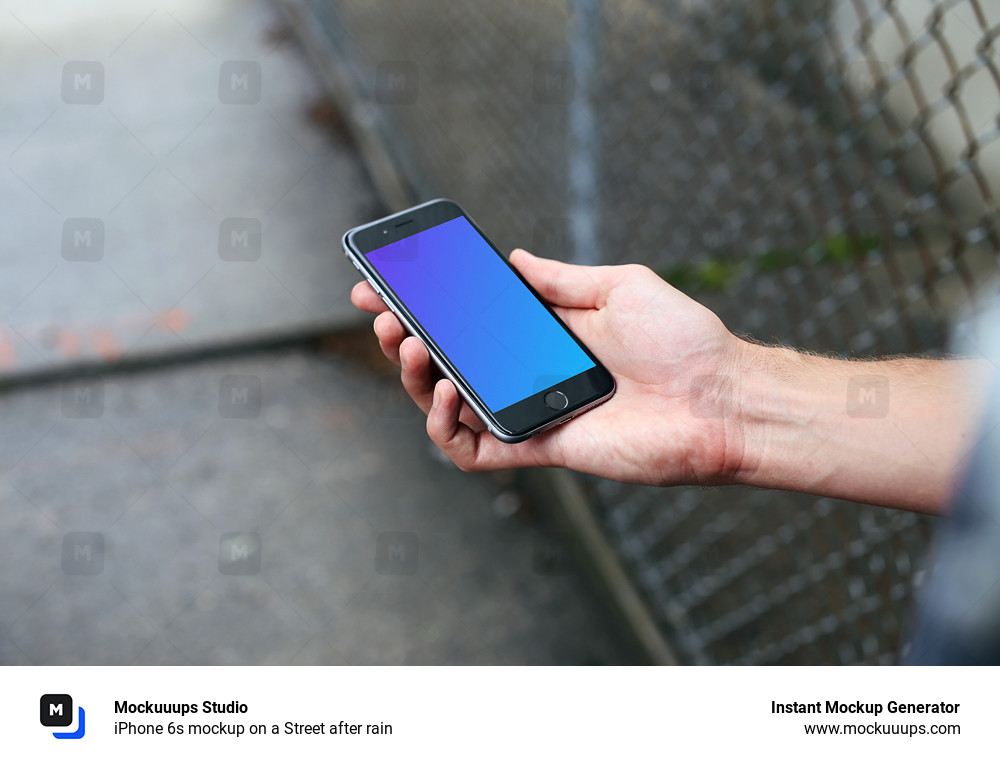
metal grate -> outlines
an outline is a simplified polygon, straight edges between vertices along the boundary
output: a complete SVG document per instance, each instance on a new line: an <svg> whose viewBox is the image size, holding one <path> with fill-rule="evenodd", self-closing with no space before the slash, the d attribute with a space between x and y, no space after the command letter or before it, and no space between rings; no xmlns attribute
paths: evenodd
<svg viewBox="0 0 1000 766"><path fill-rule="evenodd" d="M808 349L850 355L941 352L950 320L996 272L998 245L997 187L1000 183L1000 64L995 41L1000 32L1000 3L971 0L715 0L464 3L308 0L303 4L350 76L360 117L393 153L416 197L447 196L460 200L504 248L527 245L541 255L590 262L643 262L718 312L732 330ZM587 480L604 526L684 661L711 663L882 663L896 661L931 522L911 514L789 494L738 489L651 489Z"/></svg>

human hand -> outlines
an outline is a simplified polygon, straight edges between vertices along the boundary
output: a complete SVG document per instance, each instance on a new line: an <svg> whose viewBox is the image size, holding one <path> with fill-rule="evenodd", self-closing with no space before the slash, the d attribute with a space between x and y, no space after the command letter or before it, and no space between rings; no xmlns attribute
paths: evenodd
<svg viewBox="0 0 1000 766"><path fill-rule="evenodd" d="M648 268L639 265L583 267L540 258L515 249L510 261L614 376L618 390L606 404L522 443L511 445L496 440L462 400L453 384L439 375L422 341L408 334L367 282L359 282L352 291L352 302L362 310L377 314L374 327L384 354L402 367L401 380L407 392L426 415L429 438L462 470L479 471L528 466L561 466L621 481L657 485L725 483L734 480L740 470L746 444L737 403L738 386L736 374L746 343L733 336L714 313L666 283Z"/></svg>

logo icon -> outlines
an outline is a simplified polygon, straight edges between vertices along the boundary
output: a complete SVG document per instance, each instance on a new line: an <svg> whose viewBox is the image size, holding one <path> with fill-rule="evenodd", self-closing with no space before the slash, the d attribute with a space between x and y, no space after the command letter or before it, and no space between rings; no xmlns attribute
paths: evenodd
<svg viewBox="0 0 1000 766"><path fill-rule="evenodd" d="M94 218L66 218L63 224L61 246L62 257L67 261L93 262L101 260L104 254L105 236L105 227L102 219Z"/></svg>
<svg viewBox="0 0 1000 766"><path fill-rule="evenodd" d="M375 563L376 573L390 575L407 576L416 574L418 570L419 556L419 541L417 535L411 532L384 532L378 534L376 545L376 558Z"/></svg>
<svg viewBox="0 0 1000 766"><path fill-rule="evenodd" d="M220 538L219 557L219 573L225 575L254 575L259 574L261 567L261 542L259 534L254 532L233 532L225 534Z"/></svg>
<svg viewBox="0 0 1000 766"><path fill-rule="evenodd" d="M40 699L40 724L46 727L66 727L71 725L73 721L73 704L72 697L67 694L43 694ZM77 727L75 731L69 731L53 732L53 736L58 739L81 739L85 733L85 710L79 706L77 716Z"/></svg>
<svg viewBox="0 0 1000 766"><path fill-rule="evenodd" d="M848 380L847 399L847 415L856 418L884 418L888 415L890 403L890 385L888 376L878 375L855 375Z"/></svg>
<svg viewBox="0 0 1000 766"><path fill-rule="evenodd" d="M219 415L224 418L257 418L261 413L262 386L260 377L252 375L229 374L221 376L219 391Z"/></svg>
<svg viewBox="0 0 1000 766"><path fill-rule="evenodd" d="M61 89L63 101L68 104L79 104L94 105L99 104L103 101L104 91L104 67L101 62L91 61L70 61L63 66Z"/></svg>
<svg viewBox="0 0 1000 766"><path fill-rule="evenodd" d="M254 105L261 101L262 73L260 63L255 61L226 61L221 64L219 77L218 94L220 102L224 104L241 105Z"/></svg>
<svg viewBox="0 0 1000 766"><path fill-rule="evenodd" d="M103 534L94 532L70 532L63 535L62 546L62 571L68 575L99 575L104 571L105 541Z"/></svg>
<svg viewBox="0 0 1000 766"><path fill-rule="evenodd" d="M419 71L416 63L409 61L383 61L378 64L376 71L375 90L375 99L380 103L388 105L411 105L416 103L418 97Z"/></svg>

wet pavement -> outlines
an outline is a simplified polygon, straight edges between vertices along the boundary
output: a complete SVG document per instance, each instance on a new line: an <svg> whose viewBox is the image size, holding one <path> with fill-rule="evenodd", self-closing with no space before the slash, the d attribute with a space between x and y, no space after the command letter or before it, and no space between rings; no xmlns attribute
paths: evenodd
<svg viewBox="0 0 1000 766"><path fill-rule="evenodd" d="M339 237L347 227L376 213L376 202L357 156L308 117L323 93L296 48L273 31L275 13L264 4L231 2L152 4L106 2L54 11L51 4L8 3L10 13L0 16L0 90L4 95L0 148L8 171L0 175L0 206L5 212L0 241L4 272L0 287L0 376L49 369L67 363L161 354L282 333L315 331L354 320L344 290L354 273L339 255Z"/></svg>
<svg viewBox="0 0 1000 766"><path fill-rule="evenodd" d="M540 510L509 489L509 477L465 475L445 463L426 439L422 419L384 369L371 361L374 338L347 298L355 273L339 253L339 233L378 211L375 199L351 146L309 120L323 93L265 2L58 4L11 3L0 20L1 155L8 170L0 178L6 225L0 228L0 382L41 370L52 382L6 389L0 398L0 664L621 663L632 659ZM289 337L288 346L177 363L171 356L276 338ZM82 360L105 365L92 377L58 377ZM330 332L323 348L293 340ZM151 359L148 369L125 371L120 362Z"/></svg>
<svg viewBox="0 0 1000 766"><path fill-rule="evenodd" d="M464 475L435 456L416 411L401 399L397 382L350 360L297 350L100 379L78 380L0 398L0 420L14 437L0 446L4 471L1 487L0 662L7 663L558 663L622 662L627 659L598 605L552 535L531 513L516 510L517 498L493 477Z"/></svg>

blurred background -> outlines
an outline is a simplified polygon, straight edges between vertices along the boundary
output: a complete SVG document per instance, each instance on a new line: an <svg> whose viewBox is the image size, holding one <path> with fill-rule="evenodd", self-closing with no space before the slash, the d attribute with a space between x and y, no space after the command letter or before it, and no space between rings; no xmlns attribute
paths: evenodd
<svg viewBox="0 0 1000 766"><path fill-rule="evenodd" d="M1000 3L996 0L663 0L434 3L379 0L180 1L0 4L0 151L3 155L0 322L0 663L894 663L901 655L934 521L913 514L792 494L742 489L638 488L557 471L467 477L441 461L347 296L355 273L339 253L339 236L352 225L427 198L446 195L460 202L500 246L583 263L643 262L717 312L733 331L825 353L853 356L944 353L950 326L996 278ZM884 418L890 391L876 382L844 393L847 416Z"/></svg>

